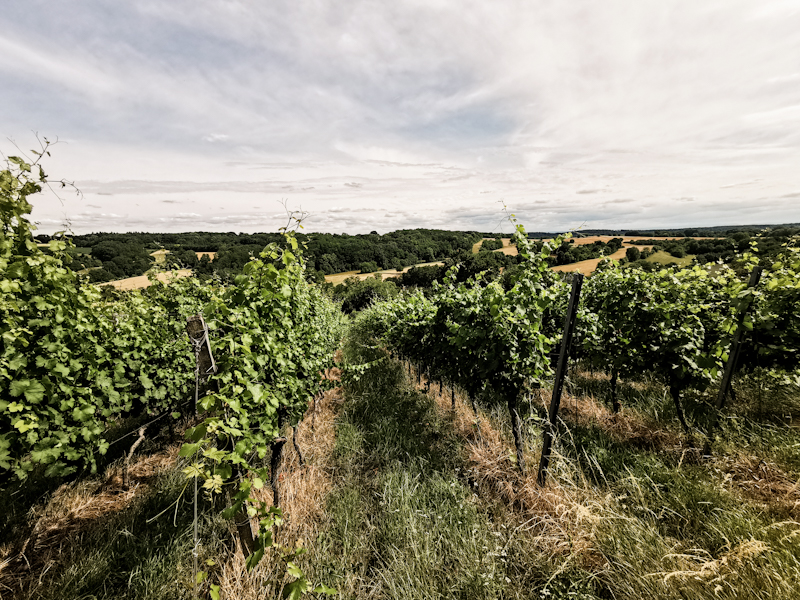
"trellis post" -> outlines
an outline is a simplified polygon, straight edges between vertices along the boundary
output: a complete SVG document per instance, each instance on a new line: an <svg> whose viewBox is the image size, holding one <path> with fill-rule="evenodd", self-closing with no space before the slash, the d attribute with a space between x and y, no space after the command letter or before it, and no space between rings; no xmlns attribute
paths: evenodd
<svg viewBox="0 0 800 600"><path fill-rule="evenodd" d="M558 362L555 377L552 397L548 415L549 419L545 424L543 432L543 445L537 480L538 485L544 486L550 458L552 443L557 422L557 418L568 361L571 342L584 275L577 273L573 275L569 304L564 323L564 328Z"/></svg>

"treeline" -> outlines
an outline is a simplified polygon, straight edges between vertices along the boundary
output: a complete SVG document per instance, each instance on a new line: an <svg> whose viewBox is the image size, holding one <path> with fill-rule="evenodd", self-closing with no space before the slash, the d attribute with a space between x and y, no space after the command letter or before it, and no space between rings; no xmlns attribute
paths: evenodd
<svg viewBox="0 0 800 600"><path fill-rule="evenodd" d="M612 254L621 248L623 243L623 238L617 237L605 242L599 240L590 244L576 245L573 239L565 240L551 255L548 259L549 266L557 266L571 264L577 262L598 258Z"/></svg>
<svg viewBox="0 0 800 600"><path fill-rule="evenodd" d="M76 266L88 269L91 281L100 282L140 275L154 265L154 259L149 255L160 248L169 251L166 264L168 268L192 268L202 275L218 274L225 278L240 272L246 263L270 243L282 243L281 234L262 233L250 234L196 232L167 234L134 232L130 233L96 233L71 237L78 251L73 252L78 261ZM361 235L335 234L298 234L297 240L306 246L305 255L312 278L319 279L326 274L348 271L372 271L384 269L401 269L418 263L441 261L463 252L471 252L472 245L483 237L479 232L460 232L425 229L397 230L380 236L377 232ZM196 252L216 252L214 261L205 258L197 259ZM38 239L46 243L51 237L39 235Z"/></svg>
<svg viewBox="0 0 800 600"><path fill-rule="evenodd" d="M641 230L626 230L623 236L682 237L730 237L738 233L745 233L751 236L756 236L764 232L773 232L781 230L792 229L796 230L800 229L800 224L794 223L790 224L778 224L756 225L699 227L683 229ZM603 230L604 232L587 230L580 232L591 235L623 235L620 231Z"/></svg>
<svg viewBox="0 0 800 600"><path fill-rule="evenodd" d="M657 263L645 262L646 258L656 252L663 251L678 259L693 255L695 262L700 265L719 262L730 264L736 261L738 256L745 252L751 252L767 263L782 250L783 246L794 236L800 234L800 228L780 228L751 235L747 232L739 231L725 238L697 239L687 238L672 240L649 239L634 241L637 246L652 246L650 250L639 251L635 248L627 248L626 259L633 265L647 269L662 268Z"/></svg>

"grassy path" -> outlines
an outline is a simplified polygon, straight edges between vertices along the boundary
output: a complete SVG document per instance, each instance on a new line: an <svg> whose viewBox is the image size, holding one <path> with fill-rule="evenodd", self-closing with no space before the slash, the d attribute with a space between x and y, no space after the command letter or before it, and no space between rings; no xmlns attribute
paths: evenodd
<svg viewBox="0 0 800 600"><path fill-rule="evenodd" d="M544 591L572 592L570 598L593 598L594 575L574 564L558 565L571 555L570 543L563 540L570 510L563 495L550 489L530 503L530 487L503 491L510 484L518 483L504 436L485 419L478 438L473 419L460 398L454 415L443 397L438 400L413 386L400 364L390 361L369 370L360 380L346 384L345 402L337 420L334 459L334 487L327 499L327 527L315 543L316 564L310 565L317 579L333 584L344 598L391 598L402 599L461 598L539 598ZM516 497L519 511L507 499ZM577 536L572 547L581 545Z"/></svg>
<svg viewBox="0 0 800 600"><path fill-rule="evenodd" d="M658 385L627 389L628 400L640 404L613 416L591 396L598 382L590 377L582 379L583 393L564 399L564 430L548 488L537 488L534 472L522 477L514 463L504 411L479 413L480 434L470 407L459 397L452 413L449 392L439 395L437 383L429 393L416 388L400 364L388 360L345 385L345 403L337 419L333 486L326 505L326 524L315 544L319 550L311 567L320 579L338 587L343 598L664 598L798 598L800 574L800 491L792 489L797 453L781 464L762 460L763 487L781 481L766 498L753 493L758 475L746 455L756 448L732 439L718 458L706 464L691 464ZM539 432L535 412L528 416L528 465L536 465ZM797 435L782 431L780 441L784 454L797 443ZM366 349L358 362L370 361L378 355Z"/></svg>

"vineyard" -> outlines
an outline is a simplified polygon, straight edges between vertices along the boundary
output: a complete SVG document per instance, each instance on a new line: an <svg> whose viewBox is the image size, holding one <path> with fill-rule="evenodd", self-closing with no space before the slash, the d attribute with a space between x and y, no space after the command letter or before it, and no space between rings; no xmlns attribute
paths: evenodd
<svg viewBox="0 0 800 600"><path fill-rule="evenodd" d="M606 262L589 278L553 272L547 262L564 238L536 245L518 224L514 241L522 263L505 277L458 280L456 267L429 291L406 292L347 318L321 288L308 282L302 244L288 227L229 283L183 278L109 298L70 268L70 241L55 237L44 252L33 240L29 198L48 183L39 162L12 157L0 177L0 314L0 492L9 510L0 525L0 597L219 597L534 598L792 598L800 587L800 436L792 424L800 413L800 244L795 240L769 259L746 253L734 265L644 271ZM53 509L82 488L82 508L64 517ZM97 508L100 498L126 498L104 512Z"/></svg>

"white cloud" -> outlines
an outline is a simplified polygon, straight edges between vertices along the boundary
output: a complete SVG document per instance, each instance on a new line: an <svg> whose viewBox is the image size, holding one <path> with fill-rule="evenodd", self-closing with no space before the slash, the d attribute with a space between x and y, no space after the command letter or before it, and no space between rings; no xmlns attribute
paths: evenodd
<svg viewBox="0 0 800 600"><path fill-rule="evenodd" d="M764 220L800 221L793 197L800 154L800 87L796 85L800 38L800 12L795 1L767 0L756 7L744 0L605 2L401 0L392 3L279 1L267 3L210 0L134 1L88 0L78 6L35 0L0 13L5 35L0 41L0 104L5 110L2 132L26 145L32 129L70 142L56 151L50 172L76 180L92 204L128 207L92 217L75 201L39 200L35 215L44 223L70 218L74 229L109 228L214 227L252 229L269 221L253 221L247 207L286 199L312 209L311 227L389 230L401 225L474 228L497 220L501 197L536 229L569 227L579 216L619 227L685 225ZM333 202L354 214L334 220L328 208ZM192 202L192 217L168 210ZM410 209L394 219L382 216L397 209ZM366 206L380 211L355 215Z"/></svg>

